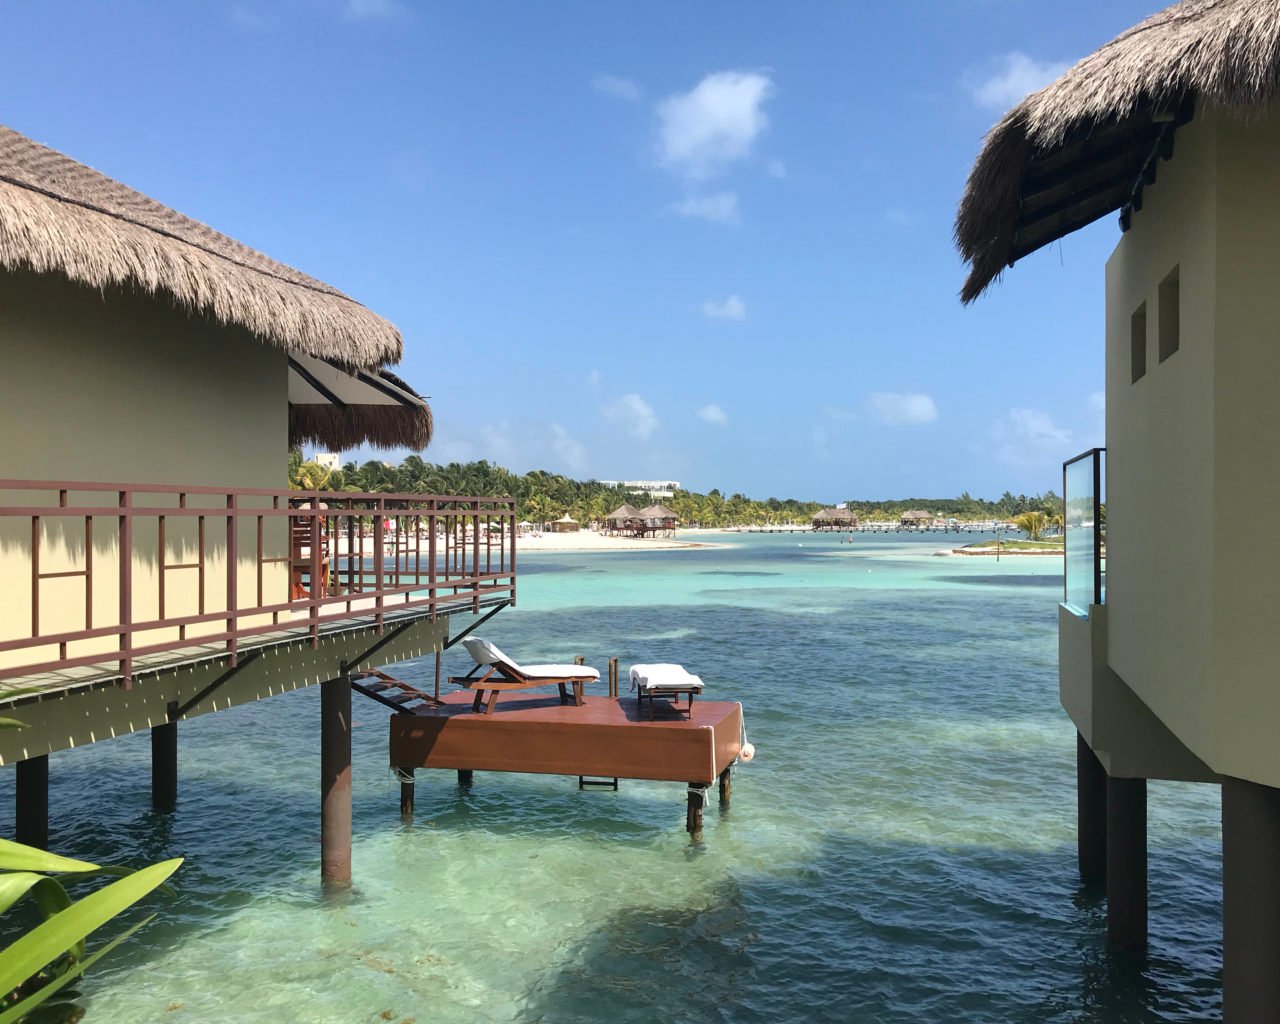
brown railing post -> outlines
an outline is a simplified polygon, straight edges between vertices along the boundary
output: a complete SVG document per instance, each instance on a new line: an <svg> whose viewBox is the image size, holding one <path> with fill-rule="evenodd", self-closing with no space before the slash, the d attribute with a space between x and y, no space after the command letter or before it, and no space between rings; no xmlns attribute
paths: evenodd
<svg viewBox="0 0 1280 1024"><path fill-rule="evenodd" d="M472 502L474 511L473 518L473 540L472 571L474 595L472 613L478 613L480 609L480 562L479 558L480 550L480 500Z"/></svg>
<svg viewBox="0 0 1280 1024"><path fill-rule="evenodd" d="M516 525L517 509L514 499L511 503L511 541L509 570L510 574L510 605L515 608L516 602L516 588L517 584L516 569Z"/></svg>
<svg viewBox="0 0 1280 1024"><path fill-rule="evenodd" d="M318 625L320 602L324 592L322 582L322 565L320 545L321 537L320 527L319 492L313 491L309 503L310 526L309 533L310 549L309 612L311 645L314 650L318 645Z"/></svg>
<svg viewBox="0 0 1280 1024"><path fill-rule="evenodd" d="M237 498L235 493L229 493L226 497L226 506L228 513L226 520L227 537L226 542L227 572L227 610L226 629L230 635L227 641L227 647L230 657L228 666L233 667L237 664L238 644L236 633L238 601L238 539Z"/></svg>
<svg viewBox="0 0 1280 1024"><path fill-rule="evenodd" d="M437 616L436 603L437 568L437 529L439 521L437 513L437 503L434 498L429 502L428 515L429 536L428 549L429 567L428 574L431 603L431 620L435 621Z"/></svg>
<svg viewBox="0 0 1280 1024"><path fill-rule="evenodd" d="M384 585L384 554L383 550L384 532L384 499L379 498L375 504L374 535L374 568L375 606L376 610L375 619L378 634L382 632L384 617L383 609L384 605L383 589Z"/></svg>
<svg viewBox="0 0 1280 1024"><path fill-rule="evenodd" d="M119 569L118 591L119 597L119 667L122 688L131 688L132 665L132 633L131 629L132 615L132 498L130 492L122 490L117 493L120 512L118 523Z"/></svg>

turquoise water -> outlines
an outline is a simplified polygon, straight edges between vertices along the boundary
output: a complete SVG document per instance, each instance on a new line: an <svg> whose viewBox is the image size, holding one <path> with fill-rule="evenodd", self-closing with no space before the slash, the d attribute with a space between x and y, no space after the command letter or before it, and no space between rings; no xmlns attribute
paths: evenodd
<svg viewBox="0 0 1280 1024"><path fill-rule="evenodd" d="M416 822L402 827L386 754L386 715L378 705L357 703L353 890L327 897L318 886L318 690L297 692L181 726L181 802L170 817L149 810L149 742L143 734L52 757L52 845L62 853L125 864L186 855L176 899L161 905L161 917L84 987L89 1021L142 1022L614 1021L1097 1022L1197 1021L1218 1014L1220 1003L1220 840L1218 795L1212 787L1151 784L1151 950L1145 959L1108 953L1099 894L1079 888L1074 863L1074 733L1056 697L1056 608L1062 581L1057 560L931 557L947 537L860 536L852 546L827 537L743 535L731 547L692 551L522 556L519 609L501 613L483 633L528 661L564 660L679 661L708 680L708 697L742 700L758 758L735 776L731 811L708 808L703 844L693 845L683 830L684 786L623 781L620 792L578 792L574 779L477 773L472 789L459 789L454 774L419 772ZM427 681L430 661L402 668L401 675ZM2 773L1 807L12 807L12 773Z"/></svg>

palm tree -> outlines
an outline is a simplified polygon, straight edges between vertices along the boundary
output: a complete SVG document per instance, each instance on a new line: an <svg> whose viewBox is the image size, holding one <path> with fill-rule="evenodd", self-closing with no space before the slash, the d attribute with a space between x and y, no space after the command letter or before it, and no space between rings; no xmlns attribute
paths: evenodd
<svg viewBox="0 0 1280 1024"><path fill-rule="evenodd" d="M1049 524L1049 516L1042 511L1027 511L1013 517L1013 522L1034 541L1039 541Z"/></svg>

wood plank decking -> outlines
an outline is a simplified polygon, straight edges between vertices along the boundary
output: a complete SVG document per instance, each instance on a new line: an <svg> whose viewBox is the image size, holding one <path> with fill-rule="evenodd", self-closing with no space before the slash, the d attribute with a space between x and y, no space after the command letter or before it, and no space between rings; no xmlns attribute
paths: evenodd
<svg viewBox="0 0 1280 1024"><path fill-rule="evenodd" d="M697 702L691 720L659 699L653 722L633 698L587 697L584 706L564 705L555 694L505 695L492 716L472 712L472 694L464 691L444 695L440 707L426 706L390 717L390 764L405 771L420 768L496 771L670 781L711 786L737 757L741 746L742 708L738 702Z"/></svg>

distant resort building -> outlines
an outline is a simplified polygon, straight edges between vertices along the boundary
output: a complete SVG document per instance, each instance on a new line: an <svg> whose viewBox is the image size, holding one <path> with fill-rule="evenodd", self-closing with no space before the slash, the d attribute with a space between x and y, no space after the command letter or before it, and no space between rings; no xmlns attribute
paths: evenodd
<svg viewBox="0 0 1280 1024"><path fill-rule="evenodd" d="M899 521L899 525L904 528L919 528L931 526L935 518L932 513L921 510L912 510L901 514Z"/></svg>
<svg viewBox="0 0 1280 1024"><path fill-rule="evenodd" d="M1104 216L1118 212L1120 234L1105 274L1106 448L1091 449L1064 464L1065 586L1059 613L1060 697L1077 730L1078 860L1082 882L1106 888L1108 940L1115 947L1145 947L1148 940L1147 780L1182 780L1222 786L1222 1020L1227 1024L1274 1022L1280 1012L1280 701L1276 581L1280 576L1280 548L1236 527L1245 511L1280 507L1280 477L1272 469L1280 442L1280 346L1275 341L1280 315L1280 189L1280 13L1274 0L1185 0L1150 18L1079 62L1055 82L1027 97L994 125L969 178L957 217L956 239L971 270L960 294L969 303L1019 259ZM1063 358L1089 361L1092 341L1085 339ZM1161 897L1166 904L1202 896L1185 892Z"/></svg>
<svg viewBox="0 0 1280 1024"><path fill-rule="evenodd" d="M854 512L846 508L826 508L813 515L812 528L817 531L822 530L836 531L856 528L858 524L858 517Z"/></svg>
<svg viewBox="0 0 1280 1024"><path fill-rule="evenodd" d="M652 500L671 499L680 488L679 481L663 480L602 480L598 482L608 487L619 488L635 494L643 494Z"/></svg>
<svg viewBox="0 0 1280 1024"><path fill-rule="evenodd" d="M549 528L550 532L555 533L568 533L580 531L580 524L567 514L566 515L550 523Z"/></svg>

